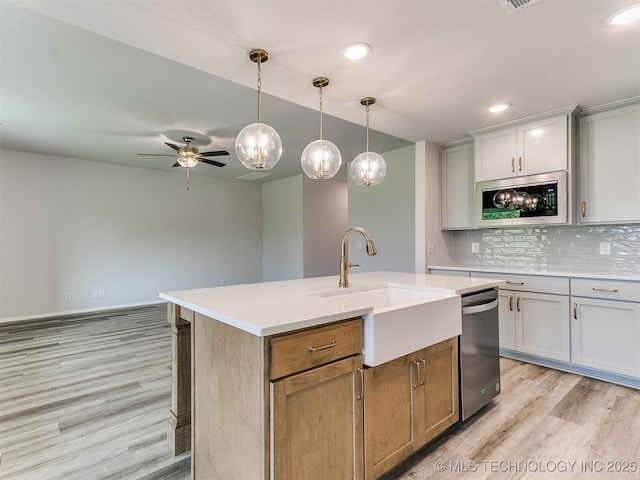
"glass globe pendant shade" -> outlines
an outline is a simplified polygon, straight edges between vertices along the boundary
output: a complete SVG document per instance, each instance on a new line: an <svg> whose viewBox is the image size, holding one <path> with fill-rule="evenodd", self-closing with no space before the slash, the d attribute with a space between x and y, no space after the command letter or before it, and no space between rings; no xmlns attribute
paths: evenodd
<svg viewBox="0 0 640 480"><path fill-rule="evenodd" d="M350 178L359 186L371 186L376 185L382 182L386 175L386 162L382 156L373 152L365 152L356 156L350 165Z"/></svg>
<svg viewBox="0 0 640 480"><path fill-rule="evenodd" d="M277 131L268 125L261 123L253 123L242 129L236 138L235 149L236 154L241 162L246 168L254 170L260 170L269 169L276 165L280 158L282 153L282 141Z"/></svg>
<svg viewBox="0 0 640 480"><path fill-rule="evenodd" d="M329 141L320 139L312 142L306 146L301 155L301 165L304 172L309 178L316 179L328 179L333 177L338 171L342 163L341 153L336 145Z"/></svg>

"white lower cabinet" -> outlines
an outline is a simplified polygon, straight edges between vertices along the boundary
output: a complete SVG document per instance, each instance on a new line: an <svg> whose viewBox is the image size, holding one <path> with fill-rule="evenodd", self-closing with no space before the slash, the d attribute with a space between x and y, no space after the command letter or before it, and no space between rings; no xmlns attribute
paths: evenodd
<svg viewBox="0 0 640 480"><path fill-rule="evenodd" d="M573 297L572 354L572 363L624 375L640 377L640 304L631 302L625 302Z"/></svg>
<svg viewBox="0 0 640 480"><path fill-rule="evenodd" d="M566 320L569 309L569 300L568 296L504 290L500 292L499 309L500 347L520 352L561 361L570 361L570 335L569 324Z"/></svg>
<svg viewBox="0 0 640 480"><path fill-rule="evenodd" d="M592 280L572 279L572 288L572 362L579 365L628 376L640 378L640 284L636 282L628 282L604 280ZM587 295L594 298L586 298L581 295Z"/></svg>

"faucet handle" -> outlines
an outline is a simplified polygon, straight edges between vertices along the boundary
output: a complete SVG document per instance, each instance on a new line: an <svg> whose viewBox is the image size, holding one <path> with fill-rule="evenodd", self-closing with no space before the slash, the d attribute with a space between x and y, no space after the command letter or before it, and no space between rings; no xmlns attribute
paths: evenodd
<svg viewBox="0 0 640 480"><path fill-rule="evenodd" d="M348 264L347 262L347 266L348 268L355 267L359 267L362 265L360 264L354 264L349 262Z"/></svg>

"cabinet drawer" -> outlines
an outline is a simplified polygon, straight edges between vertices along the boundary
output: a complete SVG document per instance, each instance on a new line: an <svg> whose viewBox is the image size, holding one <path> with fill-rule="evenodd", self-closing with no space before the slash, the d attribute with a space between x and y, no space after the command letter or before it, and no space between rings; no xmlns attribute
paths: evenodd
<svg viewBox="0 0 640 480"><path fill-rule="evenodd" d="M571 295L576 296L607 299L631 301L640 302L640 282L611 280L589 279L571 279Z"/></svg>
<svg viewBox="0 0 640 480"><path fill-rule="evenodd" d="M302 371L362 352L362 320L360 318L271 338L271 379L276 379Z"/></svg>
<svg viewBox="0 0 640 480"><path fill-rule="evenodd" d="M559 277L524 275L497 273L471 272L471 277L492 278L505 280L507 283L498 287L502 290L525 291L543 293L547 293L563 295L569 295L569 279Z"/></svg>

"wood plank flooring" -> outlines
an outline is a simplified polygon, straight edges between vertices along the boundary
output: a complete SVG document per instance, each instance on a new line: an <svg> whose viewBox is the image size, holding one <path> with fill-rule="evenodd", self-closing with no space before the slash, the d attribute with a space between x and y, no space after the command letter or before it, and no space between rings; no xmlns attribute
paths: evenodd
<svg viewBox="0 0 640 480"><path fill-rule="evenodd" d="M170 335L164 306L0 326L0 480L97 480L101 479L186 480L190 478L190 454L172 457L166 436L170 397ZM501 359L503 393L472 420L458 425L396 469L384 476L384 480L469 479L640 479L640 391L512 360ZM622 462L635 462L635 472L607 472L634 466Z"/></svg>

